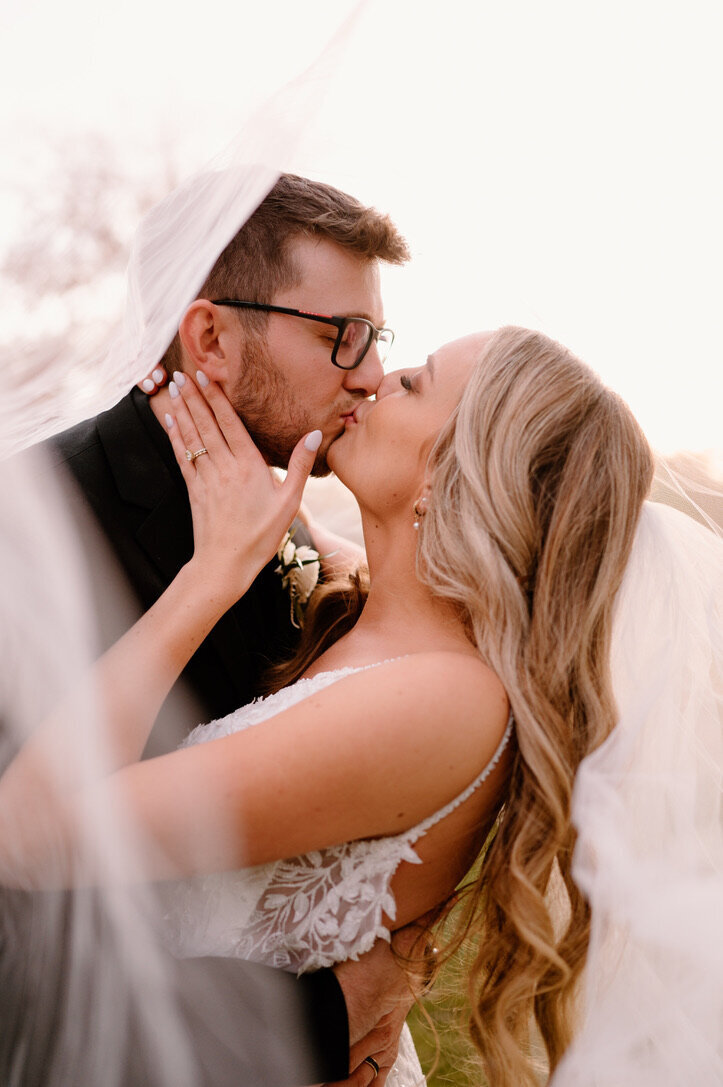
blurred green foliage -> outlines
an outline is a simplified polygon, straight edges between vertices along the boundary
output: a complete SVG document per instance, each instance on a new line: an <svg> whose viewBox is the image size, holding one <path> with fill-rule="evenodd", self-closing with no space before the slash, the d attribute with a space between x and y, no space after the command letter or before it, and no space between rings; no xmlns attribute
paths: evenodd
<svg viewBox="0 0 723 1087"><path fill-rule="evenodd" d="M482 1072L467 1026L469 1011L465 996L465 951L464 946L441 970L432 994L423 999L412 1011L408 1021L429 1087L485 1087L487 1082Z"/></svg>

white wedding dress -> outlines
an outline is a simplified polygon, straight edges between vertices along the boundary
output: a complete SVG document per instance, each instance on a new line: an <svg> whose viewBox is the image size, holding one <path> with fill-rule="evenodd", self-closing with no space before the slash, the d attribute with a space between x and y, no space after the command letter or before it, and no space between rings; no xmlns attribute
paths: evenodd
<svg viewBox="0 0 723 1087"><path fill-rule="evenodd" d="M172 951L182 957L208 955L241 958L298 972L320 969L367 952L379 936L388 940L391 934L383 922L383 912L393 919L397 910L389 885L400 862L421 863L413 847L427 830L467 799L490 773L504 750L512 731L511 719L496 751L484 770L457 798L413 828L395 836L351 842L256 867L198 877L173 884L165 919ZM300 680L285 689L238 710L224 718L195 728L182 746L206 742L257 725L338 680L364 668L343 668ZM425 1081L409 1030L405 1025L400 1042L399 1056L387 1080L389 1087L420 1087Z"/></svg>

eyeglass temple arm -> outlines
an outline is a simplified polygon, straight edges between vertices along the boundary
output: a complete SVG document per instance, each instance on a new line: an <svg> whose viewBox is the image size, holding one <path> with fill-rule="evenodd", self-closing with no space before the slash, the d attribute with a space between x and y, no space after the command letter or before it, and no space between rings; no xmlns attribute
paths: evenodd
<svg viewBox="0 0 723 1087"><path fill-rule="evenodd" d="M340 328L345 319L331 315L312 313L298 309L274 305L228 299L212 300L212 304L217 305L232 306L238 308L245 308L268 312L274 312L301 317L323 323L330 323Z"/></svg>

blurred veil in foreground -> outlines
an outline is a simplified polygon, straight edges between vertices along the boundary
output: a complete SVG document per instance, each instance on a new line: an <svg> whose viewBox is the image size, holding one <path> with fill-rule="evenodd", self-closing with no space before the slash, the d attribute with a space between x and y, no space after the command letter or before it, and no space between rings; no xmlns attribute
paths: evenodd
<svg viewBox="0 0 723 1087"><path fill-rule="evenodd" d="M62 700L72 696L77 727L73 743L47 771L46 788L70 772L77 783L98 781L106 764L101 717L87 680L88 667L97 654L96 609L87 580L96 546L84 532L83 547L67 513L74 500L49 472L42 453L25 448L113 404L158 362L216 258L273 186L320 106L364 3L357 5L312 66L280 90L256 112L224 153L155 206L139 225L130 256L125 314L105 358L97 362L102 376L94 399L78 405L77 360L71 348L45 360L35 371L26 359L9 360L0 411L0 765L4 770L16 750ZM132 829L125 813L95 802L83 825L85 853L100 885L76 890L0 887L0 1077L4 1087L119 1087L128 1083L173 1087L226 1083L227 1055L239 1044L236 1015L258 1020L258 1048L268 1050L268 1073L258 1072L265 1058L254 1055L243 1083L296 1083L304 1053L292 1069L279 1067L267 1023L282 1012L274 1030L304 1036L299 1022L284 1020L283 1009L267 1005L263 983L240 996L229 981L227 992L185 969L181 977L158 941L161 911L140 864ZM190 1018L197 1024L195 1050L190 1046L185 1028ZM14 827L0 824L4 841L13 842ZM231 1066L243 1069L245 1054L236 1051ZM103 608L113 607L104 592Z"/></svg>
<svg viewBox="0 0 723 1087"><path fill-rule="evenodd" d="M0 985L3 1015L0 1030L0 1066L5 1084L123 1084L132 1041L143 1049L149 1083L195 1083L186 1043L175 1021L172 988L152 930L150 895L133 864L130 830L122 814L97 805L84 824L86 853L113 892L0 889ZM31 454L0 464L0 575L3 613L0 646L2 729L0 756L4 768L16 750L60 700L72 693L75 702L77 735L66 762L47 768L47 788L69 768L82 779L95 780L105 762L97 709L86 678L95 645L90 596L77 542L59 489L43 475L41 463ZM1 833L12 838L13 826L2 825Z"/></svg>
<svg viewBox="0 0 723 1087"><path fill-rule="evenodd" d="M281 171L293 169L295 156L335 80L368 0L359 0L314 63L271 96L243 125L226 149L147 212L135 234L128 264L125 308L121 324L110 333L107 355L97 361L96 370L101 375L91 399L81 401L75 378L79 367L78 344L44 357L35 370L26 357L10 355L4 363L6 384L3 396L0 459L111 406L158 363L177 330L184 311L197 294L215 260L273 186Z"/></svg>
<svg viewBox="0 0 723 1087"><path fill-rule="evenodd" d="M710 1069L722 1077L723 965L719 928L723 907L721 839L721 689L721 541L684 518L648 503L619 601L613 663L620 724L605 744L582 764L575 787L572 812L580 835L573 873L592 904L592 930L581 1032L554 1076L556 1087L644 1087L710 1081ZM233 990L212 992L186 974L182 980L158 941L159 913L125 814L97 804L85 819L86 847L102 886L71 892L0 889L0 1071L4 1087L125 1087L128 1083L180 1087L226 1082L212 1068L234 1042L234 1015L241 1014ZM48 788L67 772L96 781L105 763L102 722L83 677L96 649L94 613L79 545L67 518L67 502L33 452L9 456L79 420L72 352L51 358L36 373L23 361L8 360L0 406L0 756L3 766L53 707L71 692L78 706L75 744L48 771ZM358 6L314 65L263 106L222 157L170 194L146 216L136 236L130 260L126 314L102 366L104 379L97 399L82 406L86 417L108 407L156 365L216 258L291 162L293 153L331 81L363 5ZM205 1053L192 1052L184 1027L189 1010L204 1023L208 1042ZM264 1078L242 1080L246 1084L295 1082L275 1068ZM263 1010L264 992L248 995L244 1013ZM11 841L14 828L2 825L0 833Z"/></svg>

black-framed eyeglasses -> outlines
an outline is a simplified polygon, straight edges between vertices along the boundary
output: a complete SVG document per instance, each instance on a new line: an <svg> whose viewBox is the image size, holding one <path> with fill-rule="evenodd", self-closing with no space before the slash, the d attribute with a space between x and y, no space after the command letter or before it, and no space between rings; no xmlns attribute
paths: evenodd
<svg viewBox="0 0 723 1087"><path fill-rule="evenodd" d="M289 315L334 326L338 330L331 354L331 363L344 370L352 370L360 365L372 344L376 342L380 360L384 364L394 339L394 332L390 329L377 329L370 320L360 317L344 317L314 313L292 308L231 299L213 300L213 304Z"/></svg>

